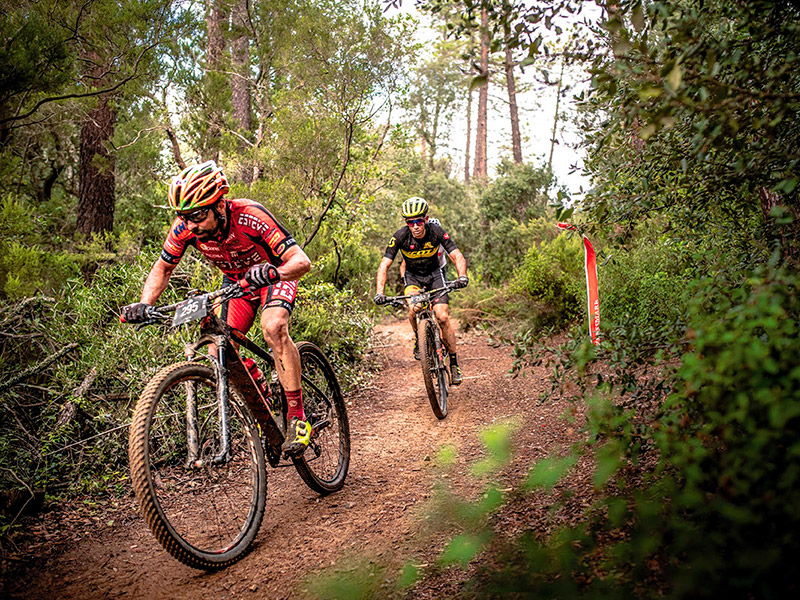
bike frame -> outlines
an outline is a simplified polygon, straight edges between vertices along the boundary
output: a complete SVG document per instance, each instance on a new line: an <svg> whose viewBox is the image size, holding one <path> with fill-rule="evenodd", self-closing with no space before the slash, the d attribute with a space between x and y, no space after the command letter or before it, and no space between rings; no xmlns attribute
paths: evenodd
<svg viewBox="0 0 800 600"><path fill-rule="evenodd" d="M411 305L423 303L429 304L420 310L417 315L417 319L426 319L432 323L438 355L444 347L440 328L434 312L432 301L438 296L456 289L447 284L444 287L422 292L415 294L388 297L389 303L397 307L406 307L402 300L408 300ZM438 360L444 361L444 356L439 355Z"/></svg>
<svg viewBox="0 0 800 600"><path fill-rule="evenodd" d="M403 308L407 306L401 301L408 300L411 305L418 304L425 302L429 303L429 306L422 309L419 312L418 318L425 318L431 320L435 325L435 330L440 338L440 330L433 309L432 301L438 296L456 289L448 285L444 287L422 292L415 294L404 295L387 297L388 303L399 308Z"/></svg>
<svg viewBox="0 0 800 600"><path fill-rule="evenodd" d="M283 428L245 366L235 344L243 346L263 361L270 370L275 368L272 355L220 319L213 311L213 300L222 297L223 302L244 294L242 286L238 283L208 294L198 295L176 304L152 308L148 314L149 320L140 326L165 321L168 313L175 312L175 322L187 314L203 314L200 335L195 342L186 344L185 355L188 360L207 359L213 364L217 380L217 401L220 431L220 451L210 460L214 464L224 464L230 460L229 400L230 396L230 381L234 382L260 426L268 444L279 449L284 440ZM186 416L188 452L186 466L195 465L199 455L198 440L197 408L194 394L190 392L187 396ZM199 352L204 346L214 346L216 353Z"/></svg>

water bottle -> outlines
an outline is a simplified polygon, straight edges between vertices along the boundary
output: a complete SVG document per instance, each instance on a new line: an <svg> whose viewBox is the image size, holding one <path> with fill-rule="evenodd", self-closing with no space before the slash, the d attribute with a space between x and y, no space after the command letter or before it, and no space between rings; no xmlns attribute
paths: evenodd
<svg viewBox="0 0 800 600"><path fill-rule="evenodd" d="M254 360L250 358L245 358L244 363L259 390L265 398L270 397L268 383L263 373Z"/></svg>

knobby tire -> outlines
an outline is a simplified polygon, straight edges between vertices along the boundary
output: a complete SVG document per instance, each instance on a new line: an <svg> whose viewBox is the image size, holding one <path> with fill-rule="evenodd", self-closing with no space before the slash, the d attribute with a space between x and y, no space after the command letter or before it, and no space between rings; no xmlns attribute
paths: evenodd
<svg viewBox="0 0 800 600"><path fill-rule="evenodd" d="M293 459L294 466L305 483L313 490L321 494L327 494L339 490L343 485L349 468L350 458L350 443L349 424L345 403L334 370L322 351L311 342L299 342L297 346L301 361L304 412L314 432L309 446L301 457Z"/></svg>
<svg viewBox="0 0 800 600"><path fill-rule="evenodd" d="M427 319L419 319L417 331L422 371L428 398L435 416L439 419L444 419L447 415L447 388L446 375L443 371L443 365L440 364L441 360L432 323Z"/></svg>
<svg viewBox="0 0 800 600"><path fill-rule="evenodd" d="M235 388L230 387L229 402L231 446L231 460L221 465L210 464L207 460L218 452L219 430L214 369L206 365L187 361L168 366L153 377L142 392L136 407L129 434L129 459L132 483L142 514L159 543L176 559L193 568L211 570L226 567L244 556L258 532L264 513L267 479L264 456L255 421ZM197 398L197 437L198 459L188 466L186 397L191 395Z"/></svg>

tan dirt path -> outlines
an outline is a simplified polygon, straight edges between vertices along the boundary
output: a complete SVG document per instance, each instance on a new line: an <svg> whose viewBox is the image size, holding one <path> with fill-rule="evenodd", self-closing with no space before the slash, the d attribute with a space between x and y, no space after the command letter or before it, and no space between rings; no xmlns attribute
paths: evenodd
<svg viewBox="0 0 800 600"><path fill-rule="evenodd" d="M577 440L577 426L559 418L570 407L559 402L540 405L539 398L547 384L543 366L523 378L511 379L506 375L512 363L508 349L491 347L486 336L473 332L459 334L459 355L465 382L451 393L448 418L439 422L429 407L417 362L411 358L411 331L405 321L376 326L375 354L383 369L365 390L347 396L350 419L352 452L350 472L344 490L323 498L309 490L292 469L269 469L267 512L251 553L221 572L205 573L183 566L161 549L136 511L133 496L97 507L81 507L63 524L56 512L31 520L31 539L28 548L33 548L39 560L6 563L0 593L2 597L49 599L135 598L139 599L254 598L281 599L306 595L304 578L344 557L367 557L372 560L395 560L412 555L433 564L447 539L443 537L420 537L418 522L439 472L433 458L442 444L453 444L459 453L455 466L448 476L455 489L468 496L480 490L482 485L468 474L470 465L483 456L478 432L494 422L514 418L520 423L513 462L501 475L508 486L521 482L533 462ZM572 518L589 501L587 492L574 495L562 511L548 510L560 488L550 494L539 493L509 504L493 520L505 536L529 527L541 533ZM427 577L412 595L416 598L440 598L455 595L470 572L452 568ZM299 539L290 532L301 531L312 541L298 552ZM571 483L587 489L586 474L578 472Z"/></svg>

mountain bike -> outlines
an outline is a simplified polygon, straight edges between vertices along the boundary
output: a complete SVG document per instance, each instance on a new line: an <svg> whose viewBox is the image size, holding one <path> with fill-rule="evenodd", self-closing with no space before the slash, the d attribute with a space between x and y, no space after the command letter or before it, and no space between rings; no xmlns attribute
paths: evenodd
<svg viewBox="0 0 800 600"><path fill-rule="evenodd" d="M406 301L410 307L415 307L417 319L417 334L423 378L428 398L435 416L439 419L444 419L447 415L447 402L451 373L445 361L447 351L442 340L441 330L435 317L432 306L432 301L444 294L458 289L448 284L441 288L409 295L404 295L387 297L387 303L393 306L401 308L406 307Z"/></svg>
<svg viewBox="0 0 800 600"><path fill-rule="evenodd" d="M240 282L210 293L196 292L180 304L149 308L144 326L172 320L174 328L200 320L199 338L185 346L186 360L164 367L147 383L137 403L129 435L129 459L132 483L141 511L158 541L173 557L190 567L209 570L224 568L242 557L254 539L264 518L267 484L266 461L273 467L294 466L303 481L314 491L325 494L341 489L348 471L350 456L349 424L344 401L333 369L321 349L306 341L297 344L301 360L304 407L311 430L310 444L302 457L282 462L281 450L286 426L286 397L274 374L275 364L271 354L217 317L213 309L221 303L246 293L246 282ZM264 394L243 362L241 347L256 356L265 375Z"/></svg>

